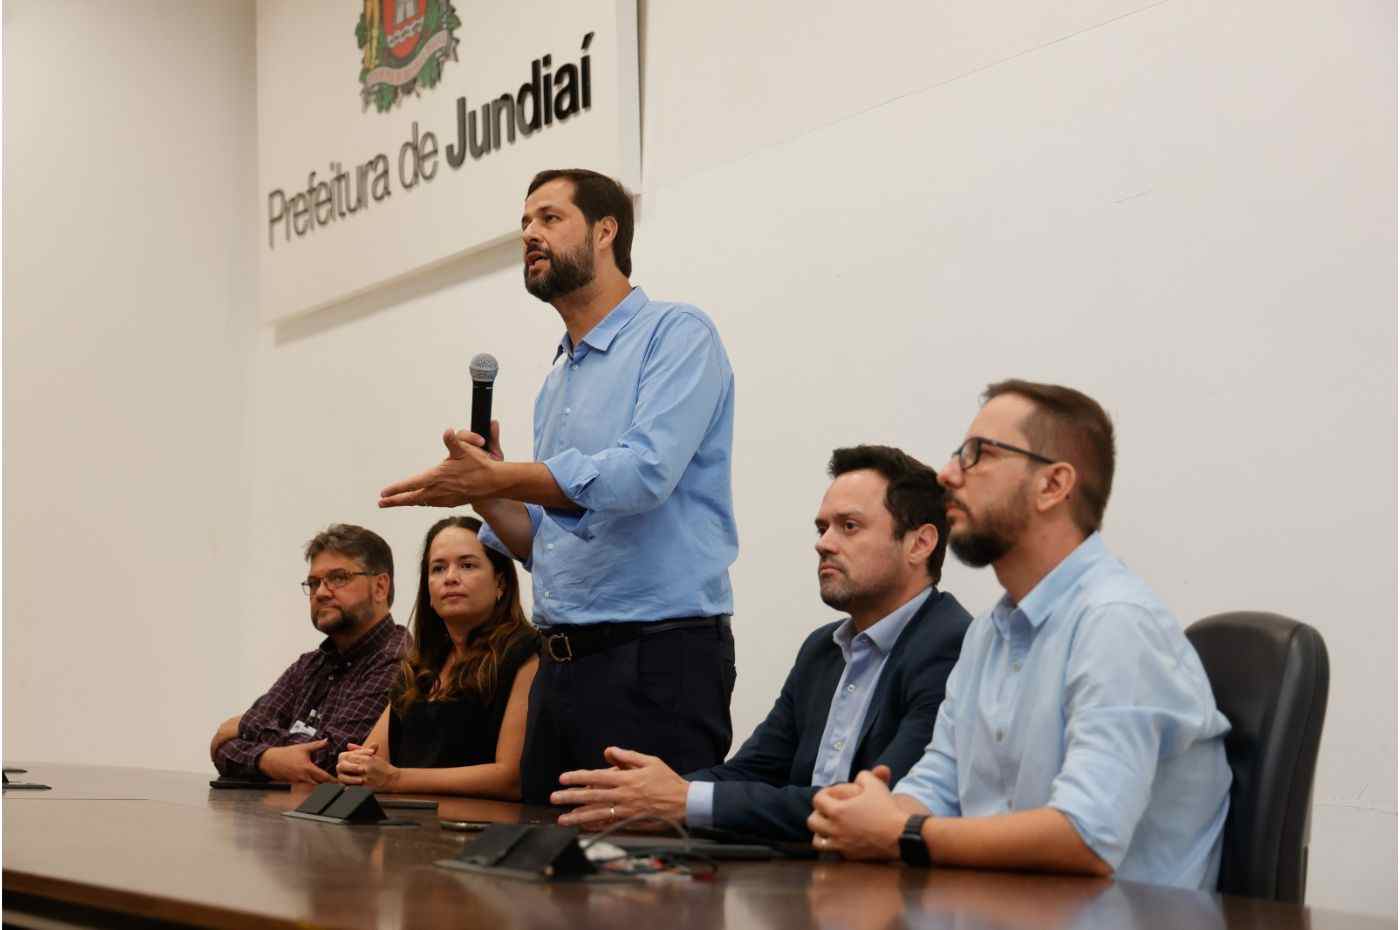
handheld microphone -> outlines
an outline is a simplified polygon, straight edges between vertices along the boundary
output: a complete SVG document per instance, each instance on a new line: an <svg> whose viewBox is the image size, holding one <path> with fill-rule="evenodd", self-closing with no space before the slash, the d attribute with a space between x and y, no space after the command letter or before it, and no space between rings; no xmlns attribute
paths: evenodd
<svg viewBox="0 0 1400 930"><path fill-rule="evenodd" d="M483 437L489 446L491 439L491 406L494 381L498 372L498 362L490 353L481 353L471 359L469 370L473 384L471 418L471 431Z"/></svg>

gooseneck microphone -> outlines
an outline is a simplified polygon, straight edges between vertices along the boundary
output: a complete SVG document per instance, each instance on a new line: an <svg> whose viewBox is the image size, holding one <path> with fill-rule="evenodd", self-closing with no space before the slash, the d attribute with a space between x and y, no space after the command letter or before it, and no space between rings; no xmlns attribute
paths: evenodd
<svg viewBox="0 0 1400 930"><path fill-rule="evenodd" d="M483 437L489 446L491 439L491 410L493 387L498 371L498 362L490 353L481 353L471 359L469 370L473 384L471 418L471 431Z"/></svg>

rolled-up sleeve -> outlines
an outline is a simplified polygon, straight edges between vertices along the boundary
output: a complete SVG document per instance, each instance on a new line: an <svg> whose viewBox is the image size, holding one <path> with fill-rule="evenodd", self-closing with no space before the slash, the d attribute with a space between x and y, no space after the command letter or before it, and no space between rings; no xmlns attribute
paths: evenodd
<svg viewBox="0 0 1400 930"><path fill-rule="evenodd" d="M1206 710L1185 684L1179 647L1168 639L1146 611L1134 604L1099 607L1080 624L1079 640L1066 673L1066 738L1064 763L1051 785L1048 805L1066 815L1088 847L1115 870L1121 864L1148 803L1160 758L1180 752L1208 724Z"/></svg>
<svg viewBox="0 0 1400 930"><path fill-rule="evenodd" d="M939 707L930 742L922 757L893 788L894 793L908 795L921 803L935 816L953 817L962 815L958 791L958 772L956 747L955 696L961 683L963 664L960 660L948 676L945 696Z"/></svg>
<svg viewBox="0 0 1400 930"><path fill-rule="evenodd" d="M483 523L479 538L482 545L490 548L510 558L518 558L499 537L488 523ZM531 524L531 539L535 537L544 518L544 508L535 504L526 503L525 505ZM527 571L532 569L533 560L532 555L519 560Z"/></svg>
<svg viewBox="0 0 1400 930"><path fill-rule="evenodd" d="M632 421L613 446L590 455L571 448L543 460L563 493L582 508L582 514L548 509L547 517L578 537L589 540L593 524L612 517L646 512L664 503L684 473L719 412L730 383L728 367L718 336L707 321L690 313L677 313L658 328L642 367Z"/></svg>

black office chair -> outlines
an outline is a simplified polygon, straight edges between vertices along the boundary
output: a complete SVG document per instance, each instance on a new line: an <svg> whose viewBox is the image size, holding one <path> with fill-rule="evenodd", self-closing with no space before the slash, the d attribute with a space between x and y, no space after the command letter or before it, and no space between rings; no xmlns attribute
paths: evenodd
<svg viewBox="0 0 1400 930"><path fill-rule="evenodd" d="M1233 774L1230 809L1224 832L1219 892L1301 904L1305 894L1312 786L1328 694L1329 668L1327 651L1321 635L1309 625L1274 614L1255 612L1232 612L1207 617L1185 631L1200 656L1219 707L1233 727L1226 739L1226 755Z"/></svg>

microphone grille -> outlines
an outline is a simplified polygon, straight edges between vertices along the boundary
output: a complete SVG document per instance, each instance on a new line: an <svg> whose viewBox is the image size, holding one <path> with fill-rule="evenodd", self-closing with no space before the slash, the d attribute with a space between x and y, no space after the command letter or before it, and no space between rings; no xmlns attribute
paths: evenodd
<svg viewBox="0 0 1400 930"><path fill-rule="evenodd" d="M488 353L480 353L472 358L469 365L470 374L473 381L490 383L495 381L498 371L498 363L494 356Z"/></svg>

